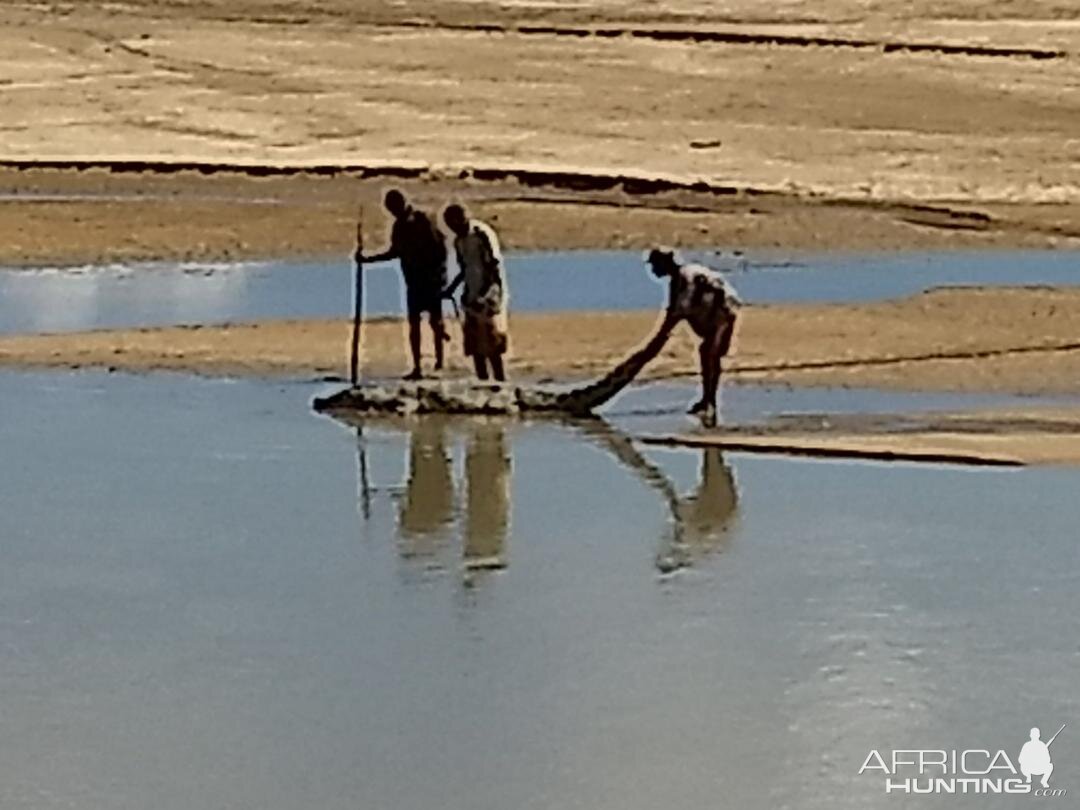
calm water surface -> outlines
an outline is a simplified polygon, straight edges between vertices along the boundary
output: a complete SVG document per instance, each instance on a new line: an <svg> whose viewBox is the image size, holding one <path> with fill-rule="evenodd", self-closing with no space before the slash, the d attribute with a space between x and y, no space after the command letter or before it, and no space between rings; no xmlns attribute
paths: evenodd
<svg viewBox="0 0 1080 810"><path fill-rule="evenodd" d="M974 471L956 468L798 461L676 452L643 453L611 429L488 421L368 423L361 432L308 413L312 386L176 378L0 373L0 604L0 806L7 808L434 808L858 808L910 805L884 796L879 778L855 776L870 748L1004 747L1015 755L1032 725L1054 728L1077 717L1080 632L1079 472L1072 470ZM1070 789L1080 770L1080 739L1069 728L1054 745L1055 781ZM1017 800L952 797L926 806L1013 807ZM781 392L765 390L737 407L764 412L784 405Z"/></svg>
<svg viewBox="0 0 1080 810"><path fill-rule="evenodd" d="M0 271L0 332L68 331L93 328L254 320L266 318L348 317L352 310L352 269L348 261L320 262L279 261L267 263L122 266ZM743 298L750 302L831 301L862 301L908 295L937 285L1080 284L1080 253L1025 251L796 256L756 255L738 259L702 252L688 254L726 271ZM645 272L639 252L630 251L583 251L513 254L507 258L513 310L536 311L653 308L662 302L662 288ZM393 262L366 269L366 309L370 316L402 313L401 276Z"/></svg>

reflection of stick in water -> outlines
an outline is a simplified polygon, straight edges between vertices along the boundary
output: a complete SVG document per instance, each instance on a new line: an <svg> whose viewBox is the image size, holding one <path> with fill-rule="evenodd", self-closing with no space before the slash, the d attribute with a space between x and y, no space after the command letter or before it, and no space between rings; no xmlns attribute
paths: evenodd
<svg viewBox="0 0 1080 810"><path fill-rule="evenodd" d="M362 517L365 521L371 518L371 491L369 481L367 458L367 449L362 426L357 426L356 432L357 440L358 474L360 486L359 497Z"/></svg>
<svg viewBox="0 0 1080 810"><path fill-rule="evenodd" d="M710 552L718 546L730 525L738 506L738 491L731 471L718 448L708 448L703 455L698 488L693 495L683 499L662 469L643 455L628 437L602 421L594 420L579 424L580 431L615 456L618 461L637 475L645 484L660 493L671 515L671 533L658 553L656 563L662 573L669 573L689 565L693 556Z"/></svg>
<svg viewBox="0 0 1080 810"><path fill-rule="evenodd" d="M505 567L504 549L510 522L511 459L506 444L505 428L500 422L484 422L476 423L466 451L465 468L467 487L464 539L464 560L466 569L471 571L500 569Z"/></svg>

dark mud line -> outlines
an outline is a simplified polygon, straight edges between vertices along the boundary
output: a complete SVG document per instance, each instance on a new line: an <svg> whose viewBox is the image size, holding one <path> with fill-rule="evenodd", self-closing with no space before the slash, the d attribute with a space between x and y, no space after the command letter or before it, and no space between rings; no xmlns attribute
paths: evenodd
<svg viewBox="0 0 1080 810"><path fill-rule="evenodd" d="M929 353L895 357L866 358L827 360L788 364L768 364L737 366L731 369L731 373L735 374L759 372L780 372L850 367L875 367L944 360L963 360L986 359L1016 355L1047 353L1070 352L1080 350L1080 341L1058 344L1020 346L997 349Z"/></svg>
<svg viewBox="0 0 1080 810"><path fill-rule="evenodd" d="M427 165L406 166L398 165L375 166L358 163L253 164L208 161L107 159L0 159L0 169L77 171L106 170L116 174L135 173L175 174L188 171L202 174L233 173L257 178L312 175L319 176L349 175L360 179L387 178L420 180L429 179L451 179L487 182L515 182L529 188L552 188L570 191L619 191L631 195L648 195L669 192L691 192L723 197L769 195L780 195L776 192L753 188L714 184L703 181L683 181L667 178L572 171L507 168L475 168L467 167L443 169Z"/></svg>
<svg viewBox="0 0 1080 810"><path fill-rule="evenodd" d="M698 437L668 436L646 436L639 439L644 444L656 446L698 448L719 448L733 452L744 452L765 455L776 455L812 458L831 458L889 462L908 462L983 467L1018 468L1028 466L1019 459L959 453L929 452L894 450L876 450L777 443L762 444L719 436Z"/></svg>
<svg viewBox="0 0 1080 810"><path fill-rule="evenodd" d="M707 30L663 29L647 27L592 27L537 24L508 25L497 23L460 24L419 21L402 21L385 27L430 29L495 34L516 34L526 36L543 36L610 39L621 38L643 39L652 41L703 44L761 45L765 46L870 49L887 53L930 53L971 57L1022 58L1041 60L1058 60L1068 58L1068 51L1054 49L877 40L854 38Z"/></svg>

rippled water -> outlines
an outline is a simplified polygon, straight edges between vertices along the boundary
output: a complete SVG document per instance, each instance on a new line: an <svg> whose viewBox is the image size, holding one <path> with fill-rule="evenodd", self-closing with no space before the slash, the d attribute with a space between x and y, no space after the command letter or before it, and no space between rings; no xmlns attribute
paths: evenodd
<svg viewBox="0 0 1080 810"><path fill-rule="evenodd" d="M64 331L104 327L242 321L266 318L348 317L352 310L352 267L346 262L281 262L237 264L156 265L0 271L0 332ZM943 284L1080 284L1080 255L1076 252L1028 252L908 254L873 256L814 255L794 257L759 255L740 258L701 253L691 255L726 271L742 297L751 302L871 300L905 295ZM507 258L513 310L536 311L654 308L662 302L662 289L644 270L639 253L630 251L584 251L517 254ZM400 275L392 262L365 269L366 309L371 316L402 312Z"/></svg>
<svg viewBox="0 0 1080 810"><path fill-rule="evenodd" d="M1015 755L1032 725L1053 728L1076 717L1080 637L1079 471L1053 468L1012 471L761 459L740 455L642 451L612 429L470 420L368 423L359 431L307 412L316 389L303 385L98 375L0 374L0 638L0 806L7 808L461 808L859 808L916 805L883 793L880 778L855 776L870 748L1003 747ZM1054 746L1056 783L1071 788L1080 749L1070 726ZM747 413L785 407L782 391L740 393ZM1016 806L1016 799L946 798L928 806Z"/></svg>

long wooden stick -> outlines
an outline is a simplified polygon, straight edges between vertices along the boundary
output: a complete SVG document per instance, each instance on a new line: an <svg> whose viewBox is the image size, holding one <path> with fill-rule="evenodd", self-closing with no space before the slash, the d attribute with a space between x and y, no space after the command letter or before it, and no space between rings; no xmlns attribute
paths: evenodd
<svg viewBox="0 0 1080 810"><path fill-rule="evenodd" d="M356 234L356 251L354 257L355 270L353 328L352 334L350 364L350 381L353 386L357 385L359 377L359 355L361 326L363 314L363 271L361 258L363 249L363 205L359 209Z"/></svg>

